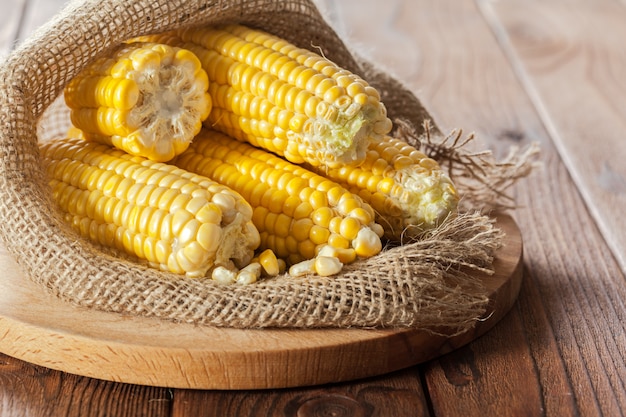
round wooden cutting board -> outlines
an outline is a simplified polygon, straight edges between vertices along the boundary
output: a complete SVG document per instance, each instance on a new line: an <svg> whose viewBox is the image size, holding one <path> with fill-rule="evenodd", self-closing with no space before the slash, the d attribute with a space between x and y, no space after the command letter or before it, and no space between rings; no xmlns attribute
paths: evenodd
<svg viewBox="0 0 626 417"><path fill-rule="evenodd" d="M420 363L464 345L487 331L503 317L517 298L522 278L522 243L520 231L510 216L498 218L498 225L507 235L494 263L495 275L476 274L476 279L482 280L490 292L490 303L484 319L471 331L452 337L437 336L426 332L405 329L243 330L197 326L141 317L131 317L72 306L52 296L24 276L4 247L0 247L0 268L3 272L0 284L0 352L42 366L84 376L119 382L167 387L203 389L259 389L303 386L351 380L383 374Z"/></svg>

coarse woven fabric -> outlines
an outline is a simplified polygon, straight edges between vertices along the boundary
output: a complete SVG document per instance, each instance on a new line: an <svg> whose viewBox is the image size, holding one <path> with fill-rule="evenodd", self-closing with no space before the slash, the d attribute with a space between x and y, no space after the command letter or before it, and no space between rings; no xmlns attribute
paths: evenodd
<svg viewBox="0 0 626 417"><path fill-rule="evenodd" d="M189 279L150 269L131 261L117 258L80 238L64 223L52 200L38 151L38 141L46 135L62 134L63 124L53 122L62 112L53 111L67 82L92 60L126 39L190 25L233 22L242 23L268 31L304 48L321 48L325 56L343 67L361 75L379 89L391 117L408 121L419 135L428 114L417 98L395 80L376 70L375 66L356 58L327 24L311 2L303 0L89 0L69 3L63 11L10 55L0 69L0 217L0 234L5 245L28 277L67 302L108 311L156 317L182 322L239 328L288 327L409 327L459 333L472 327L484 312L488 301L481 284L463 272L461 267L487 271L503 236L489 218L477 213L467 213L456 217L422 241L384 251L378 256L351 264L338 276L330 279L313 277L298 279L283 276L246 286L221 286L210 280Z"/></svg>

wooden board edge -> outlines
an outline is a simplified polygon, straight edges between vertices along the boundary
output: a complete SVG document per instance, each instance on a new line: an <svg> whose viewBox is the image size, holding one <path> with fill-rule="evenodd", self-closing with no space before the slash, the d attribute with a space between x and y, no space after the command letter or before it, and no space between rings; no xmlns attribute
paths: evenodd
<svg viewBox="0 0 626 417"><path fill-rule="evenodd" d="M326 346L317 339L317 345L270 351L250 348L243 352L208 350L197 347L177 348L132 344L108 340L94 340L77 333L73 334L0 315L0 351L22 360L64 372L105 380L144 385L199 389L257 389L293 387L345 381L380 375L420 363L463 346L491 329L512 307L520 288L522 273L522 246L519 231L514 221L509 217L506 233L513 238L512 245L500 250L494 264L496 271L503 255L516 261L510 271L510 275L494 291L488 313L471 331L451 337L436 335L412 329L366 330L360 329L300 330L218 330L229 334L243 332L262 339L265 333L273 339L286 335L307 340L312 335L324 339L324 335L333 335Z"/></svg>

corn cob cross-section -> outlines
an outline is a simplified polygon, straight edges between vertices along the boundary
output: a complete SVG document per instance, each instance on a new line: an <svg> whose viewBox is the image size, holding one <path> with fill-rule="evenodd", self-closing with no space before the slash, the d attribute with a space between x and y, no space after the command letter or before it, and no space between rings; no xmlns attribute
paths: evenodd
<svg viewBox="0 0 626 417"><path fill-rule="evenodd" d="M99 244L116 249L147 261L153 267L191 277L211 276L215 269L220 266L231 268L249 263L260 240L258 232L252 223L252 208L241 196L226 187L206 178L163 163L154 162L141 157L135 157L105 145L76 139L48 141L40 146L47 169L54 198L65 215L66 220L83 236Z"/></svg>
<svg viewBox="0 0 626 417"><path fill-rule="evenodd" d="M315 53L295 46L270 34L238 25L214 27L189 28L146 39L174 44L192 51L199 57L209 77L213 109L204 125L277 154L294 163L306 162L314 166L323 165L335 166L361 163L369 144L379 140L390 131L391 125L378 91L358 76Z"/></svg>
<svg viewBox="0 0 626 417"><path fill-rule="evenodd" d="M377 213L376 221L385 229L385 237L393 241L412 240L425 231L436 227L448 216L455 211L459 198L455 186L445 171L441 169L438 163L407 143L387 135L381 142L370 145L364 163L357 167L345 167L316 169L319 173L341 184L370 204Z"/></svg>
<svg viewBox="0 0 626 417"><path fill-rule="evenodd" d="M175 165L208 177L233 189L242 195L253 208L253 221L260 233L261 241L259 250L270 249L279 257L292 264L315 258L324 247L343 264L349 263L360 257L375 256L382 248L381 240L382 228L374 222L374 212L370 206L338 184L270 153L229 137L219 132L204 128L185 152L171 162Z"/></svg>
<svg viewBox="0 0 626 417"><path fill-rule="evenodd" d="M82 131L84 138L114 146L131 154L163 162L184 151L210 112L212 104L208 91L208 78L197 57L190 51L162 44L132 43L122 45L112 52L96 60L70 81L66 87L64 93L66 103L71 110L71 119L74 126Z"/></svg>

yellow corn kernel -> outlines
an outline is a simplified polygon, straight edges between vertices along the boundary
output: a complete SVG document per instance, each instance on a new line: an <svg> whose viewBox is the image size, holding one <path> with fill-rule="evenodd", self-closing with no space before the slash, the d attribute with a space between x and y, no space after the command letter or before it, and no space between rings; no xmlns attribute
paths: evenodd
<svg viewBox="0 0 626 417"><path fill-rule="evenodd" d="M285 260L280 258L277 258L278 268L278 273L281 274L285 273L286 269L287 269L287 265Z"/></svg>
<svg viewBox="0 0 626 417"><path fill-rule="evenodd" d="M375 239L357 239L361 230L379 227L374 222L373 209L359 198L344 190L338 193L336 189L341 187L322 177L287 162L279 157L236 140L216 131L204 128L185 152L173 160L172 164L222 183L242 195L253 207L252 221L259 231L261 238L260 250L270 249L279 258L285 259L291 264L315 257L317 249L327 244L336 244L342 249L354 247L359 256L373 256L382 249L380 237L374 233ZM330 204L330 192L344 196L335 204ZM337 222L340 226L338 231L332 229ZM338 204L349 199L351 204Z"/></svg>
<svg viewBox="0 0 626 417"><path fill-rule="evenodd" d="M53 197L72 225L81 235L98 243L127 253L163 270L194 277L211 276L215 267L248 262L261 241L258 232L252 224L252 210L242 197L226 187L199 175L140 157L135 157L105 145L78 139L66 139L41 143L40 148L46 165ZM240 208L234 215L226 210Z"/></svg>
<svg viewBox="0 0 626 417"><path fill-rule="evenodd" d="M205 124L241 140L277 153L294 163L307 162L314 166L322 165L335 166L361 163L369 144L380 140L391 130L391 123L377 91L358 76L338 67L332 62L309 50L298 48L275 36L239 25L186 28L173 33L148 37L152 41L165 42L191 50L199 57L210 79L214 108Z"/></svg>
<svg viewBox="0 0 626 417"><path fill-rule="evenodd" d="M80 137L114 146L131 154L157 161L167 161L184 151L211 111L212 101L208 91L208 78L197 57L191 51L162 44L136 42L121 45L107 56L97 60L70 81L64 91L65 102L71 110L70 114L73 125L80 133Z"/></svg>
<svg viewBox="0 0 626 417"><path fill-rule="evenodd" d="M323 246L318 253L317 256L323 256L337 258L340 262L344 264L348 264L354 261L357 257L355 249L351 248L341 248L335 247L330 244Z"/></svg>
<svg viewBox="0 0 626 417"><path fill-rule="evenodd" d="M368 228L363 228L358 232L356 237L352 241L352 245L357 255L361 257L368 257L373 256L379 253L382 249L382 245L379 236L372 230Z"/></svg>
<svg viewBox="0 0 626 417"><path fill-rule="evenodd" d="M367 202L375 210L376 224L372 229L379 235L381 231L377 227L382 226L386 238L391 240L414 239L424 232L437 226L447 217L455 212L459 198L455 186L447 174L442 170L437 162L403 141L387 136L382 141L370 145L365 161L359 168L349 167L314 169L322 175L340 184ZM367 216L371 215L355 208L353 213L355 217ZM346 224L343 232L351 236Z"/></svg>
<svg viewBox="0 0 626 417"><path fill-rule="evenodd" d="M271 276L275 276L279 274L280 268L278 260L276 256L272 250L268 249L260 253L258 257L258 261L266 275Z"/></svg>

